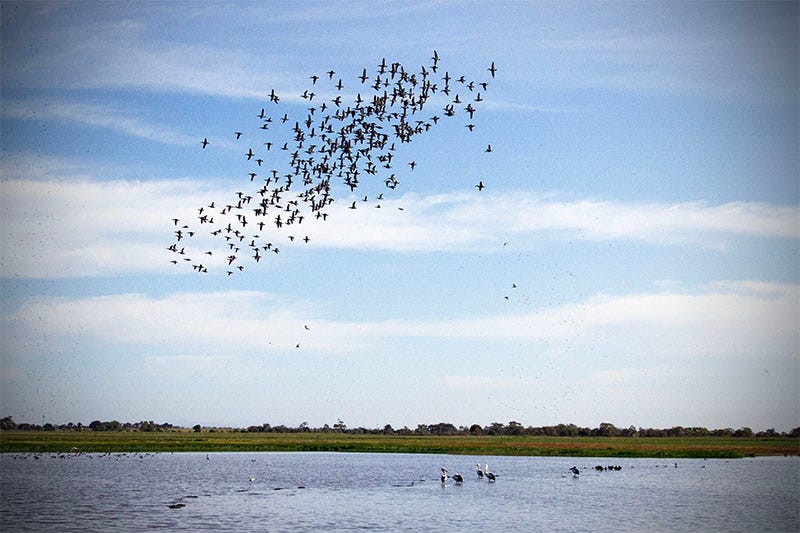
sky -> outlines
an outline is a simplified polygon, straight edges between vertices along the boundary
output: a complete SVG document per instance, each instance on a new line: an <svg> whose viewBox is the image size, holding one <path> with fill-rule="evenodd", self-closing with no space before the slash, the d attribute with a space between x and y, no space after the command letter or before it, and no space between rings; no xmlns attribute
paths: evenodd
<svg viewBox="0 0 800 533"><path fill-rule="evenodd" d="M800 185L797 2L492 2L432 2L2 2L0 115L0 414L24 423L156 420L184 426L333 425L376 428L438 423L547 425L740 428L789 430L800 425ZM249 172L287 167L290 152L264 148L264 140L293 140L279 117L302 121L313 107L342 95L347 106L365 89L358 76L376 77L382 58L444 86L443 72L488 84L477 103L465 83L449 82L462 99L451 118L441 114L453 95L433 94L420 116L443 115L441 122L397 147L391 171L401 179L393 190L384 185L385 174L363 175L355 191L333 176L327 218L267 231L281 253L241 259L228 275L225 240L198 221L199 206L210 212L259 191ZM192 261L175 264L176 218L192 227ZM267 161L261 170L244 156L250 147ZM466 101L474 102L473 131L467 130ZM275 121L262 131L262 107ZM312 88L318 92L313 104L301 95ZM207 273L191 267L205 257Z"/></svg>

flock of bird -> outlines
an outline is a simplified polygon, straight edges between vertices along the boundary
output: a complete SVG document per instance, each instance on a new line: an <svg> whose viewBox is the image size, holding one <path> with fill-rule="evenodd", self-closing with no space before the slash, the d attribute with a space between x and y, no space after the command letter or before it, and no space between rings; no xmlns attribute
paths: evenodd
<svg viewBox="0 0 800 533"><path fill-rule="evenodd" d="M399 163L396 159L398 147L429 131L443 120L461 116L466 130L473 132L477 109L497 71L494 61L486 70L485 79L475 80L442 69L438 53L434 50L429 64L413 71L406 69L402 64L382 59L373 72L364 67L359 77L345 81L333 70L309 76L310 86L299 96L308 103L303 118L293 119L279 107L281 98L272 88L264 107L253 115L258 121L257 138L245 131L231 132L233 140L244 145L242 155L249 171L241 177L247 185L225 202L212 202L197 208L196 216L190 220L172 219L174 240L168 248L173 264L189 264L196 272L207 273L210 264L226 264L228 276L244 269L247 260L257 263L290 242L310 243L310 237L301 228L302 222L312 219L324 221L329 215L329 208L340 191L352 195L365 183L382 186L383 192L370 198L368 194L350 202L349 209L356 209L371 200L380 209L384 191L394 189L418 166L415 160ZM190 240L205 229L213 237L223 240L223 262L209 249L199 252L191 248ZM214 145L206 136L200 143L202 150L212 149ZM474 186L479 192L486 188L482 180ZM482 151L492 153L491 143Z"/></svg>

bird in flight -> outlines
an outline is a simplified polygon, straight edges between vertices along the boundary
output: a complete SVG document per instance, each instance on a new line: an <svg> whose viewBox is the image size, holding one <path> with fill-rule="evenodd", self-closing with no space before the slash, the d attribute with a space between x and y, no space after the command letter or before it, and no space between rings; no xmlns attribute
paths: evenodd
<svg viewBox="0 0 800 533"><path fill-rule="evenodd" d="M455 110L462 100L468 119L461 123L472 132L479 105L485 100L489 83L497 71L494 61L479 79L446 69L437 51L433 50L431 59L420 67L409 69L384 57L375 62L376 68L365 67L349 76L340 74L333 83L336 72L332 69L311 75L296 95L312 103L317 82L324 86L317 92L328 95L320 105L302 110L281 109L273 121L264 107L252 109L244 115L260 119L252 129L263 134L244 155L259 166L242 179L251 189L240 188L230 201L207 202L196 221L208 228L211 235L223 239L228 275L242 271L247 257L261 263L267 250L278 253L273 236L262 233L267 226L296 235L290 242L311 241L295 227L307 219L328 220L329 208L336 198L335 182L377 208L385 207L383 195L372 187L398 188L402 177L396 169L395 146L411 143L422 134L454 117L465 116ZM167 249L180 256L171 258L174 265L188 263L197 271L207 273L208 268L192 257L191 239L195 234L189 220L179 228L177 217L173 222L173 245ZM285 106L274 89L266 89L269 105ZM349 79L360 85L360 89L351 95L342 92ZM414 172L417 164L413 150L408 158L409 172ZM232 128L237 141L251 129ZM454 84L459 84L470 93L455 91ZM357 202L350 202L342 207L356 209ZM203 150L210 144L206 136L201 143ZM481 192L485 187L481 180L475 187ZM447 98L436 99L437 93L444 93ZM491 145L484 145L487 153L492 151ZM272 145L281 148L272 152Z"/></svg>

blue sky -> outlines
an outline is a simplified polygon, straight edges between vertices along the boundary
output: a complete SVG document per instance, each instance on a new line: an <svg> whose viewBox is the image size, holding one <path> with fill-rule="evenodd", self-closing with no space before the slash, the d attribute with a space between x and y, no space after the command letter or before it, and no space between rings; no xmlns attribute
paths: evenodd
<svg viewBox="0 0 800 533"><path fill-rule="evenodd" d="M443 421L464 425L514 421L527 425L697 426L787 430L800 425L800 221L797 3L505 2L441 2L249 2L231 3L3 2L2 17L1 348L0 411L20 421L156 420L184 425L333 424L398 427ZM279 231L281 252L228 277L221 240L199 231L196 250L215 249L206 275L172 263L173 218L192 220L201 205L233 203L238 191L254 193L244 152L261 144L259 110L304 120L311 75L334 69L346 99L355 97L363 67L372 75L383 57L414 72L430 64L435 49L443 71L489 82L468 132L462 113L397 148L398 188L385 189L382 178L364 179L355 193L336 181L328 220L304 222L295 242ZM335 89L322 79L318 99L333 98ZM440 93L427 105L440 110L449 98ZM269 152L270 163L287 165L280 152ZM366 194L373 201L346 209ZM494 61L498 69L494 80L486 70ZM371 209L382 192L382 209ZM273 88L282 100L269 103Z"/></svg>

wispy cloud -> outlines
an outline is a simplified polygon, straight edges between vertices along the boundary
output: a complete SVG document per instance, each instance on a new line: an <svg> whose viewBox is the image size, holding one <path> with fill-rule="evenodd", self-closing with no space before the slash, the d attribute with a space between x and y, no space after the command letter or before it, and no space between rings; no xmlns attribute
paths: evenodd
<svg viewBox="0 0 800 533"><path fill-rule="evenodd" d="M16 119L48 121L56 120L108 129L127 135L166 144L184 146L195 146L198 142L196 137L163 125L149 123L129 114L129 111L116 106L71 102L61 102L50 100L33 99L29 100L17 100L3 105L3 117Z"/></svg>
<svg viewBox="0 0 800 533"><path fill-rule="evenodd" d="M425 196L410 194L382 202L381 210L366 202L357 210L346 209L355 198L340 199L326 222L310 220L302 230L312 236L314 247L391 250L399 252L486 251L487 244L502 249L498 244L512 239L524 243L538 243L538 237L597 240L626 239L658 244L724 247L739 236L798 238L798 207L749 202L734 202L718 205L696 202L673 204L629 203L589 200L560 200L553 196L527 192L506 193L459 193ZM2 180L2 276L61 277L106 275L141 272L165 272L168 257L165 250L173 238L173 216L187 222L196 219L198 206L234 196L221 187L194 180L147 181L96 181L80 177L91 169L67 169L80 179L56 180L58 161L45 162L45 168L24 171L42 179L11 178ZM212 239L204 227L196 239L185 244L198 255L226 244ZM4 165L3 172L13 176L21 172L20 165ZM210 265L222 265L224 253L208 259ZM221 214L216 224L224 225Z"/></svg>
<svg viewBox="0 0 800 533"><path fill-rule="evenodd" d="M525 313L420 320L346 321L332 319L314 305L259 291L228 291L209 293L185 293L154 297L141 294L124 294L76 299L33 298L1 317L8 349L43 336L59 339L89 336L107 345L136 346L148 350L158 347L160 357L227 357L245 354L296 353L372 353L389 343L405 342L409 339L465 340L494 346L505 343L543 347L553 345L552 356L558 356L563 346L571 345L573 351L588 351L635 359L651 359L763 356L794 357L800 349L796 328L800 306L800 287L795 285L759 284L771 290L752 293L737 291L735 286L726 292L644 293L625 295L597 295L586 300ZM444 381L451 386L461 385L490 386L500 382L456 374Z"/></svg>

